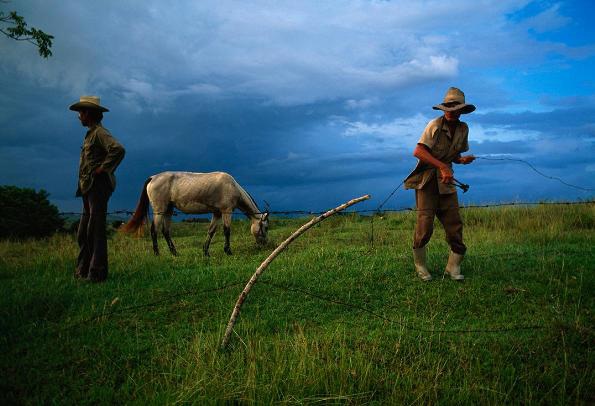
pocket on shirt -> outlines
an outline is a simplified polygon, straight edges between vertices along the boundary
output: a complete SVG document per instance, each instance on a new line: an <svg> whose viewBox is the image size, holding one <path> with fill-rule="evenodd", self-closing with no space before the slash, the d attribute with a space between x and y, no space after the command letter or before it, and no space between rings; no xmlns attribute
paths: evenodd
<svg viewBox="0 0 595 406"><path fill-rule="evenodd" d="M449 146L448 144L442 142L437 142L432 150L432 152L435 157L439 157L443 156L448 152Z"/></svg>

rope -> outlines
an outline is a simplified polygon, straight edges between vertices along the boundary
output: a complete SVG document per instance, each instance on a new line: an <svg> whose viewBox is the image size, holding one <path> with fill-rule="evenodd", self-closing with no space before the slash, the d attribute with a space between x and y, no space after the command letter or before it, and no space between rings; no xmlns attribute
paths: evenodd
<svg viewBox="0 0 595 406"><path fill-rule="evenodd" d="M472 329L446 330L426 329L409 326L401 322L375 312L369 309L346 302L332 298L329 298L316 293L309 292L295 287L280 285L266 281L261 281L261 283L266 284L275 288L289 292L298 293L318 299L322 301L339 305L345 307L364 312L384 321L398 325L407 330L428 333L458 333L462 334L467 333L493 333L526 330L532 330L545 329L545 326L541 325L520 325L509 327L504 327L488 329Z"/></svg>
<svg viewBox="0 0 595 406"><path fill-rule="evenodd" d="M535 172L541 176L548 179L555 180L567 186L577 189L585 191L594 191L594 188L588 188L571 184L557 177L547 175L537 169L530 163L528 161L516 158L490 158L483 156L476 156L476 159L480 159L494 161L508 161L519 162L523 163L527 165Z"/></svg>
<svg viewBox="0 0 595 406"><path fill-rule="evenodd" d="M232 287L243 285L246 282L242 281L227 284L222 286L209 289L200 290L196 289L190 289L170 295L165 296L158 300L142 304L119 308L106 312L98 313L87 318L76 321L70 324L55 330L58 333L67 331L73 328L102 318L124 313L128 311L151 307L170 301L177 298L191 294L197 294L197 295L226 290ZM18 330L24 330L35 325L37 323L30 323L19 328Z"/></svg>
<svg viewBox="0 0 595 406"><path fill-rule="evenodd" d="M544 205L582 205L595 203L595 200L586 200L582 201L568 201L546 202L510 202L476 205L459 206L459 209L484 208L510 206L521 206ZM412 207L405 207L401 208L385 209L379 210L379 208L374 209L354 210L347 210L337 214L340 215L367 213L400 212L405 211L416 211L425 210ZM324 214L325 211L320 212L304 210L295 210L293 211L272 211L268 214L300 214L317 215ZM133 212L122 210L107 212L108 215L115 214L120 214L124 213L133 214ZM84 213L76 212L61 212L58 214L62 216L69 215L81 215ZM173 216L183 213L174 211ZM233 212L239 214L240 212Z"/></svg>
<svg viewBox="0 0 595 406"><path fill-rule="evenodd" d="M579 190L588 191L594 191L594 188L578 186L567 182L560 178L547 175L540 171L528 161L522 159L505 157L499 158L494 158L483 156L476 156L476 159L480 159L492 161L507 161L520 162L526 164L535 172L541 176L548 179L555 180L565 185ZM363 210L345 211L344 214L353 213L380 213L383 207L393 196L405 182L401 182L376 209ZM537 202L515 202L511 203L505 203L486 205L481 205L465 206L460 208L483 207L491 207L511 205L524 205L547 204L573 204L574 202L555 202L551 203ZM266 211L270 214L285 215L322 215L325 211L301 210L284 210L282 211ZM106 213L112 215L123 214L132 215L135 211L125 210L118 210ZM387 209L383 211L414 211L417 209L409 208L404 208L400 209ZM84 213L76 212L61 212L58 214L64 216L69 215L81 215ZM157 214L170 214L174 216L178 215L178 211L174 210L172 212L156 213ZM583 204L586 202L576 202L578 204ZM265 213L262 212L257 212L256 215ZM591 203L594 201L588 201L585 203ZM268 202L265 202L268 208Z"/></svg>

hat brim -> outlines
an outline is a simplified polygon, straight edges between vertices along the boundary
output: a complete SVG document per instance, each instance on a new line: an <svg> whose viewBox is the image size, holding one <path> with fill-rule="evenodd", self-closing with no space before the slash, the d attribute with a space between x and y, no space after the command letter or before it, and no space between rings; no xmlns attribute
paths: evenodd
<svg viewBox="0 0 595 406"><path fill-rule="evenodd" d="M87 102L79 102L72 104L69 108L70 110L75 111L85 110L89 109L93 109L98 110L102 112L109 112L109 109L99 105Z"/></svg>
<svg viewBox="0 0 595 406"><path fill-rule="evenodd" d="M431 107L435 110L438 110L452 112L459 112L462 114L467 114L472 112L476 110L475 106L471 104L460 104L453 106L449 107L444 105L445 104L438 104L438 105Z"/></svg>

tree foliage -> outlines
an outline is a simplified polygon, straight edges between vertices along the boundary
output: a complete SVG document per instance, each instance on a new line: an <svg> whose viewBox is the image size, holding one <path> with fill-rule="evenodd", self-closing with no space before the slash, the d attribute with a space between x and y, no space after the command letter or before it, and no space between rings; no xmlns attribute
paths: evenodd
<svg viewBox="0 0 595 406"><path fill-rule="evenodd" d="M27 41L37 46L38 50L40 56L47 58L52 55L51 51L53 36L48 34L41 30L33 27L28 27L26 21L22 16L18 15L16 11L11 11L7 13L0 11L0 32L10 38L20 41Z"/></svg>
<svg viewBox="0 0 595 406"><path fill-rule="evenodd" d="M38 192L32 189L13 186L0 186L0 238L4 239L8 238L21 239L33 237L34 238L40 238L49 236L62 229L64 221L60 216L57 207L49 202L48 198L49 194L42 189Z"/></svg>

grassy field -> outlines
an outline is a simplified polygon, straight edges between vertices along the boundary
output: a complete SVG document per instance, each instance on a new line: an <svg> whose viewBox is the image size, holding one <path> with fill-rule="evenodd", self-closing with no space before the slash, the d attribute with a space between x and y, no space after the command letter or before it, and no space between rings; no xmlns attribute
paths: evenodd
<svg viewBox="0 0 595 406"><path fill-rule="evenodd" d="M371 218L354 215L333 216L304 234L274 261L246 299L228 350L218 349L234 303L246 282L273 249L308 219L272 219L269 246L257 249L246 221L234 221L232 232L233 257L223 254L222 234L216 236L208 259L200 251L207 224L174 223L173 236L181 255L172 258L161 238L162 256L154 257L148 236L139 239L116 234L110 240L110 276L105 284L90 284L72 279L77 250L73 236L58 235L44 241L0 242L0 404L37 404L126 403L147 404L202 403L373 404L594 404L594 400L595 208L594 204L463 209L468 254L462 268L467 280L459 283L440 277L449 252L439 225L429 246L429 266L436 280L423 284L414 274L410 250L415 213L396 213L373 217L373 233Z"/></svg>

